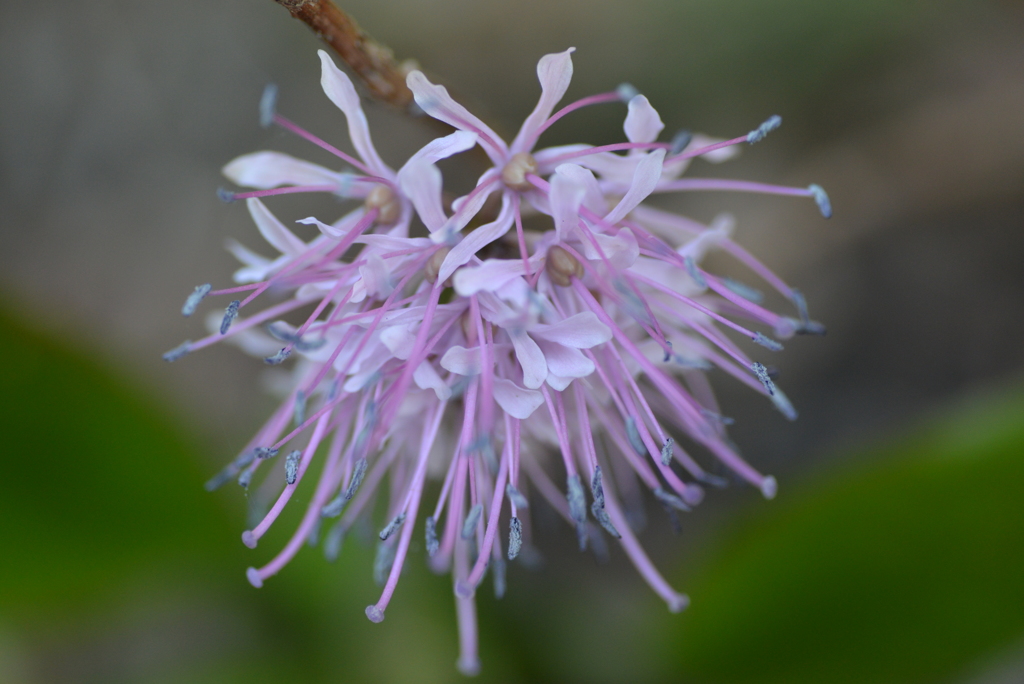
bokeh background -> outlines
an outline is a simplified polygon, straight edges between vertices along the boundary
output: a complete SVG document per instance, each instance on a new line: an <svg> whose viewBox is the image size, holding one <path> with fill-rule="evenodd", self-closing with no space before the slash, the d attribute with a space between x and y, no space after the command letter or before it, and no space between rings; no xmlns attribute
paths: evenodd
<svg viewBox="0 0 1024 684"><path fill-rule="evenodd" d="M631 82L650 97L668 126L728 137L744 133L773 113L783 115L784 127L727 165L693 164L692 174L826 187L836 216L824 222L808 200L715 193L674 198L668 205L704 221L726 209L737 217L739 240L808 296L812 314L829 325L828 337L794 339L776 360L801 420L787 424L768 405L721 378L716 384L726 413L739 418L731 433L754 465L779 477L781 493L770 503L743 487L712 494L675 535L652 505L644 541L668 576L693 599L688 612L670 616L616 550L604 566L574 551L570 533L554 521L540 534L544 569L511 568L509 592L501 602L480 591L484 681L830 682L998 684L1024 681L1024 19L1019 1L597 0L353 0L342 5L401 58L413 58L501 131L514 131L536 101L535 62L542 54L577 46L570 99ZM281 112L340 146L346 141L341 117L320 92L316 37L270 0L5 2L0 3L0 430L0 683L454 681L456 644L449 580L429 574L415 553L383 625L368 623L362 608L376 599L369 548L353 541L333 566L311 549L258 592L244 580L244 567L264 561L278 538L251 552L239 543L248 503L236 487L208 496L201 485L245 440L269 409L260 362L218 347L167 366L159 354L200 331L201 322L179 317L180 303L197 282L226 283L235 265L221 247L227 236L260 245L243 207L218 202L219 167L242 152L271 148L330 163L300 141L258 127L255 106L265 82L279 83ZM383 158L397 164L435 131L381 105L366 104ZM582 112L546 133L545 143L618 141L623 111L606 107ZM337 213L337 206L278 199L282 217Z"/></svg>

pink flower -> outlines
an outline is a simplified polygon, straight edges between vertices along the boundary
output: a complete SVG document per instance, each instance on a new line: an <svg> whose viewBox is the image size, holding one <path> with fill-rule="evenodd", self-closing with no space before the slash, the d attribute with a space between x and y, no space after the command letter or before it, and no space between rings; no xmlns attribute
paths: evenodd
<svg viewBox="0 0 1024 684"><path fill-rule="evenodd" d="M604 546L602 531L617 539L641 575L675 612L689 600L667 584L637 541L641 483L672 516L702 501L704 484L726 485L716 463L772 498L777 486L736 454L704 372L717 367L766 396L791 420L796 413L766 367L749 356L734 333L774 352L782 345L740 321L752 321L780 337L823 329L808 318L802 297L732 241L727 217L707 226L642 204L652 193L701 189L740 190L811 196L828 215L827 196L816 185L804 190L729 181L680 179L690 159L699 156L718 162L743 142L756 142L778 123L775 118L746 135L725 142L680 135L671 143L655 142L664 125L647 99L625 87L578 101L554 112L572 75L571 50L540 59L541 99L510 145L417 71L407 80L421 109L459 130L418 150L396 173L377 156L353 85L321 51L324 90L346 115L358 159L345 155L274 113L266 117L340 156L359 172L336 172L279 153L262 152L238 158L224 169L231 180L258 190L241 194L262 235L281 255L269 260L233 243L230 248L246 266L234 275L240 286L211 293L209 285L197 288L182 310L188 316L207 294L250 293L212 317L213 335L167 353L168 361L225 338L277 365L294 352L299 361L282 385L284 402L238 457L207 485L212 488L236 476L244 486L284 448L283 467L267 475L281 492L260 522L241 536L254 549L314 466L320 470L302 521L283 551L247 575L255 587L279 571L330 520L337 519L323 537L324 552L332 560L358 516L368 515L379 484L387 477L390 496L373 571L384 591L365 613L379 623L394 593L421 514L432 568L452 572L460 635L459 669L469 675L479 670L474 593L489 569L500 597L505 591L505 564L531 545L528 494L541 495L576 529L580 548ZM603 146L575 145L533 151L542 131L582 105L627 101L624 129L629 142ZM362 204L333 224L304 218L321 233L306 244L272 215L259 197L301 191L331 192ZM761 308L756 290L700 269L701 258L714 248L732 255L796 304L796 319ZM439 161L479 144L494 163L471 192L444 211ZM292 297L243 319L240 311L270 287ZM466 230L493 192L502 195L499 215ZM428 476L442 480L439 500L421 513L421 499ZM544 215L543 230L525 230L522 219L528 213ZM313 312L290 323L278 319L310 305ZM426 227L426 236L414 237L415 217Z"/></svg>

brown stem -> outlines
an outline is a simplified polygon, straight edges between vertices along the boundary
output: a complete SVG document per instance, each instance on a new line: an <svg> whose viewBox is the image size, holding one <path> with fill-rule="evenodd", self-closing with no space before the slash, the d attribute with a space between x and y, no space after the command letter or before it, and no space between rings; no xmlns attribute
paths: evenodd
<svg viewBox="0 0 1024 684"><path fill-rule="evenodd" d="M296 18L304 22L339 55L360 78L375 98L398 107L407 107L412 100L412 94L405 82L405 75L396 62L390 49L376 42L364 32L351 17L335 6L331 0L275 0Z"/></svg>

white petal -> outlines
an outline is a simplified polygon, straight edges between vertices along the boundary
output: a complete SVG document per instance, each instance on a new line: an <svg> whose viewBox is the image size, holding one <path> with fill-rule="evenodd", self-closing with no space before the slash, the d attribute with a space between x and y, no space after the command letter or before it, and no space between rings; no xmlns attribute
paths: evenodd
<svg viewBox="0 0 1024 684"><path fill-rule="evenodd" d="M379 254L371 253L366 257L366 264L359 267L362 282L367 293L380 298L386 298L393 290L389 269Z"/></svg>
<svg viewBox="0 0 1024 684"><path fill-rule="evenodd" d="M436 166L421 159L409 161L399 172L399 182L402 190L412 203L425 226L433 233L445 225L448 219L443 210L442 197L442 174Z"/></svg>
<svg viewBox="0 0 1024 684"><path fill-rule="evenodd" d="M354 243L366 244L384 253L397 251L401 251L415 249L425 249L433 244L428 238L414 238L402 237L375 233L373 234L365 234L355 239Z"/></svg>
<svg viewBox="0 0 1024 684"><path fill-rule="evenodd" d="M422 389L433 389L439 401L445 401L451 397L452 391L444 382L431 363L424 361L417 368L413 375L414 382Z"/></svg>
<svg viewBox="0 0 1024 684"><path fill-rule="evenodd" d="M549 372L546 382L553 389L560 392L566 390L575 378L558 376L553 373Z"/></svg>
<svg viewBox="0 0 1024 684"><path fill-rule="evenodd" d="M527 418L545 402L542 393L535 391L521 388L514 383L504 378L495 378L493 388L494 399L505 412L515 418L522 420Z"/></svg>
<svg viewBox="0 0 1024 684"><path fill-rule="evenodd" d="M487 259L480 266L461 268L455 272L453 281L456 292L461 296L467 297L482 291L488 291L492 292L498 290L511 281L525 273L525 269L522 259Z"/></svg>
<svg viewBox="0 0 1024 684"><path fill-rule="evenodd" d="M461 105L454 101L443 86L433 84L417 69L407 75L407 85L413 93L415 101L426 114L448 124L459 130L475 133L479 136L479 142L495 164L502 165L508 156L508 150L505 144L495 132Z"/></svg>
<svg viewBox="0 0 1024 684"><path fill-rule="evenodd" d="M415 153L409 160L416 159L425 161L430 164L434 164L442 159L446 159L454 155L470 149L477 143L478 137L475 133L461 130L432 141Z"/></svg>
<svg viewBox="0 0 1024 684"><path fill-rule="evenodd" d="M733 158L741 153L742 147L738 145L734 145L723 148L701 155L701 158L712 163L719 163ZM693 149L697 149L719 143L725 139L712 137L701 134L695 134L690 145Z"/></svg>
<svg viewBox="0 0 1024 684"><path fill-rule="evenodd" d="M604 219L613 224L621 220L647 197L654 190L660 177L665 153L665 149L658 149L643 157L637 165L630 188L619 203Z"/></svg>
<svg viewBox="0 0 1024 684"><path fill-rule="evenodd" d="M481 249L506 233L512 225L512 204L509 200L508 194L503 194L502 208L497 219L493 222L478 227L466 236L452 248L439 269L438 282L444 282L457 269L465 264Z"/></svg>
<svg viewBox="0 0 1024 684"><path fill-rule="evenodd" d="M397 359L404 360L408 359L417 336L418 326L414 327L407 325L394 325L383 329L380 333L380 340Z"/></svg>
<svg viewBox="0 0 1024 684"><path fill-rule="evenodd" d="M459 346L453 346L447 350L440 362L442 367L450 372L460 375L466 376L470 376L479 374L481 370L481 356L479 346L469 349Z"/></svg>
<svg viewBox="0 0 1024 684"><path fill-rule="evenodd" d="M650 143L656 140L660 132L664 129L664 125L655 109L650 104L647 98L642 95L637 95L631 99L628 105L628 112L624 125L625 134L630 142Z"/></svg>
<svg viewBox="0 0 1024 684"><path fill-rule="evenodd" d="M373 172L384 177L390 177L393 172L386 166L377 153L370 138L366 117L362 110L359 97L349 77L339 70L324 50L318 50L322 67L321 84L327 97L344 112L347 119L350 139L360 157Z"/></svg>
<svg viewBox="0 0 1024 684"><path fill-rule="evenodd" d="M530 389L540 388L546 378L548 371L544 355L537 343L529 337L524 329L506 329L512 341L516 355L523 372L525 386Z"/></svg>
<svg viewBox="0 0 1024 684"><path fill-rule="evenodd" d="M594 364L579 350L548 341L537 340L544 353L549 372L549 383L552 374L560 378L581 378L590 375L595 369Z"/></svg>
<svg viewBox="0 0 1024 684"><path fill-rule="evenodd" d="M580 178L578 173L573 173L572 168L583 170L578 166L565 164L559 167L550 182L550 207L558 238L563 241L575 234L579 221L579 210L587 190ZM562 173L563 169L567 172Z"/></svg>
<svg viewBox="0 0 1024 684"><path fill-rule="evenodd" d="M635 237L629 229L621 229L617 235L611 236L599 233L592 234L599 248L600 252L589 239L582 242L582 253L588 260L597 261L599 266L603 266L606 258L614 269L622 270L632 266L639 254L639 247Z"/></svg>
<svg viewBox="0 0 1024 684"><path fill-rule="evenodd" d="M526 145L540 127L550 116L556 104L561 100L569 86L573 72L571 54L576 48L570 48L564 52L545 55L538 62L537 73L542 89L542 94L533 112L524 122L511 147L512 153L521 152L529 152Z"/></svg>
<svg viewBox="0 0 1024 684"><path fill-rule="evenodd" d="M250 198L245 201L250 213L260 232L267 241L280 252L292 256L297 256L306 251L306 244L287 229L266 207L258 198Z"/></svg>
<svg viewBox="0 0 1024 684"><path fill-rule="evenodd" d="M554 324L548 325L536 325L530 328L530 334L535 337L577 349L590 348L609 341L612 336L611 330L591 311L576 314Z"/></svg>
<svg viewBox="0 0 1024 684"><path fill-rule="evenodd" d="M304 225L313 225L317 227L323 235L333 239L341 238L347 234L349 229L361 218L364 212L363 208L360 208L345 217L339 224L346 223L350 224L346 230L336 225L326 224L313 217L309 217L295 221ZM358 218L352 219L358 211Z"/></svg>
<svg viewBox="0 0 1024 684"><path fill-rule="evenodd" d="M597 180L591 170L576 164L569 163L560 165L555 170L556 174L568 176L586 189L582 205L603 215L607 210L607 205Z"/></svg>
<svg viewBox="0 0 1024 684"><path fill-rule="evenodd" d="M488 182L496 176L498 172L493 168L485 172L477 182L477 189L487 183L487 188L456 199L451 203L454 213L441 228L431 234L431 239L438 243L451 241L459 231L467 225L480 210L491 194L502 187L498 184Z"/></svg>
<svg viewBox="0 0 1024 684"><path fill-rule="evenodd" d="M263 151L241 156L228 163L221 171L226 177L239 186L261 189L269 189L284 185L343 185L343 175L313 163L298 159L286 154L269 151Z"/></svg>

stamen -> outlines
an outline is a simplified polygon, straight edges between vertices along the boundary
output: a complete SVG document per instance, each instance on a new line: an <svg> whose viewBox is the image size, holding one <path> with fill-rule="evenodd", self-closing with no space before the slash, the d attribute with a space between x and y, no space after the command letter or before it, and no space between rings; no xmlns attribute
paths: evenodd
<svg viewBox="0 0 1024 684"><path fill-rule="evenodd" d="M689 131L683 130L675 134L671 142L671 146L667 156L672 157L681 153L685 150L692 140L693 136Z"/></svg>
<svg viewBox="0 0 1024 684"><path fill-rule="evenodd" d="M633 416L628 416L625 424L627 437L630 444L634 450L639 456L643 457L647 455L647 451L637 427L636 420Z"/></svg>
<svg viewBox="0 0 1024 684"><path fill-rule="evenodd" d="M499 553L493 557L492 561L493 575L493 582L495 597L500 600L506 594L506 562L503 556Z"/></svg>
<svg viewBox="0 0 1024 684"><path fill-rule="evenodd" d="M582 278L585 270L579 260L563 248L557 245L550 247L547 253L546 267L549 277L554 284L563 287L571 286L572 278Z"/></svg>
<svg viewBox="0 0 1024 684"><path fill-rule="evenodd" d="M399 529L406 519L406 513L402 512L395 517L379 534L380 541L384 541L386 540Z"/></svg>
<svg viewBox="0 0 1024 684"><path fill-rule="evenodd" d="M302 425L305 421L307 398L304 392L300 391L296 392L294 411L294 424L297 426Z"/></svg>
<svg viewBox="0 0 1024 684"><path fill-rule="evenodd" d="M299 450L294 450L287 455L285 461L286 483L289 485L294 485L297 479L298 471L302 452Z"/></svg>
<svg viewBox="0 0 1024 684"><path fill-rule="evenodd" d="M679 497L667 491L660 487L654 489L654 495L662 505L668 509L672 509L680 511L687 512L691 510Z"/></svg>
<svg viewBox="0 0 1024 684"><path fill-rule="evenodd" d="M786 395L779 389L775 386L775 393L771 395L771 399L776 408L790 421L794 421L798 418L798 414Z"/></svg>
<svg viewBox="0 0 1024 684"><path fill-rule="evenodd" d="M482 504L478 503L471 507L471 508L464 521L461 532L462 539L472 539L482 514L483 508Z"/></svg>
<svg viewBox="0 0 1024 684"><path fill-rule="evenodd" d="M734 293L756 304L762 303L764 296L762 292L745 284L730 278L726 277L722 281L727 288Z"/></svg>
<svg viewBox="0 0 1024 684"><path fill-rule="evenodd" d="M756 343L772 351L780 351L783 349L783 345L759 332L755 332L755 336L751 339Z"/></svg>
<svg viewBox="0 0 1024 684"><path fill-rule="evenodd" d="M391 569L395 558L395 545L382 542L378 542L375 558L373 565L373 576L375 583L379 586L383 586ZM372 621L373 619L368 609L367 614ZM378 621L383 620L383 614L381 613Z"/></svg>
<svg viewBox="0 0 1024 684"><path fill-rule="evenodd" d="M831 218L832 214L832 209L829 197L823 188L816 184L812 184L806 189L809 191L816 202L823 217L827 218Z"/></svg>
<svg viewBox="0 0 1024 684"><path fill-rule="evenodd" d="M225 335L228 331L231 325L237 317L240 303L240 300L233 300L226 309L220 328L220 334Z"/></svg>
<svg viewBox="0 0 1024 684"><path fill-rule="evenodd" d="M259 447L254 450L255 457L262 460L272 458L276 456L280 451L276 448L263 447Z"/></svg>
<svg viewBox="0 0 1024 684"><path fill-rule="evenodd" d="M776 388L772 380L766 367L758 362L756 362L751 365L751 369L763 385L770 396L774 396L776 392Z"/></svg>
<svg viewBox="0 0 1024 684"><path fill-rule="evenodd" d="M753 144L762 140L770 132L776 129L780 126L782 121L781 117L777 115L772 115L756 129L749 132L746 139L748 143Z"/></svg>
<svg viewBox="0 0 1024 684"><path fill-rule="evenodd" d="M763 496L767 499L773 499L777 493L777 480L772 476L767 476L762 481L760 487Z"/></svg>
<svg viewBox="0 0 1024 684"><path fill-rule="evenodd" d="M212 288L211 284L207 283L196 287L193 293L190 294L182 308L182 315L188 317L192 315L203 298L210 292Z"/></svg>
<svg viewBox="0 0 1024 684"><path fill-rule="evenodd" d="M226 189L222 187L217 189L217 195L220 200L225 203L232 203L236 200L235 193Z"/></svg>
<svg viewBox="0 0 1024 684"><path fill-rule="evenodd" d="M268 83L264 89L259 102L259 120L262 128L268 128L273 124L276 111L276 104L278 93L278 87L273 83Z"/></svg>
<svg viewBox="0 0 1024 684"><path fill-rule="evenodd" d="M435 518L429 515L426 519L425 527L426 549L429 556L434 556L438 550L439 546L439 540L437 535Z"/></svg>
<svg viewBox="0 0 1024 684"><path fill-rule="evenodd" d="M508 561L514 560L520 553L522 546L522 527L520 519L514 516L510 520L509 544L507 554Z"/></svg>
<svg viewBox="0 0 1024 684"><path fill-rule="evenodd" d="M708 285L705 279L691 256L687 256L684 260L685 267L688 273L698 286L702 289L707 289Z"/></svg>
<svg viewBox="0 0 1024 684"><path fill-rule="evenodd" d="M321 517L337 517L341 512L345 504L352 499L361 484L363 480L367 469L368 463L366 458L360 458L356 463L353 475L349 485L344 492L338 494L338 496L322 508L321 513Z"/></svg>
<svg viewBox="0 0 1024 684"><path fill-rule="evenodd" d="M580 551L585 551L587 538L586 525L586 502L585 491L582 485L579 475L574 473L567 480L567 497L569 508L570 517L576 522L577 533Z"/></svg>
<svg viewBox="0 0 1024 684"><path fill-rule="evenodd" d="M669 466L673 457L673 451L674 439L671 437L667 437L661 451L661 463L665 466Z"/></svg>
<svg viewBox="0 0 1024 684"><path fill-rule="evenodd" d="M514 486L510 482L506 486L506 494L510 500L516 507L518 509L526 509L529 507L529 503L526 497Z"/></svg>
<svg viewBox="0 0 1024 684"><path fill-rule="evenodd" d="M190 353L192 342L191 340L187 340L177 347L163 354L162 357L166 362L173 362Z"/></svg>
<svg viewBox="0 0 1024 684"><path fill-rule="evenodd" d="M622 102L628 104L632 99L640 94L639 90L630 83L621 83L616 89L616 93Z"/></svg>
<svg viewBox="0 0 1024 684"><path fill-rule="evenodd" d="M805 297L803 296L802 292L794 288L790 288L789 297L794 304L798 311L801 323L806 326L810 321Z"/></svg>
<svg viewBox="0 0 1024 684"><path fill-rule="evenodd" d="M537 173L539 166L536 160L530 153L520 152L513 155L501 172L501 180L508 188L521 192L532 190L534 186L527 178L528 175Z"/></svg>
<svg viewBox="0 0 1024 684"><path fill-rule="evenodd" d="M285 361L291 354L291 349L287 347L280 349L276 354L264 359L264 362L269 365L279 365Z"/></svg>
<svg viewBox="0 0 1024 684"><path fill-rule="evenodd" d="M600 466L596 466L593 474L591 486L593 501L591 507L591 511L594 517L605 530L611 535L616 538L621 538L621 534L617 530L611 522L605 507L605 499L602 484L602 475Z"/></svg>

